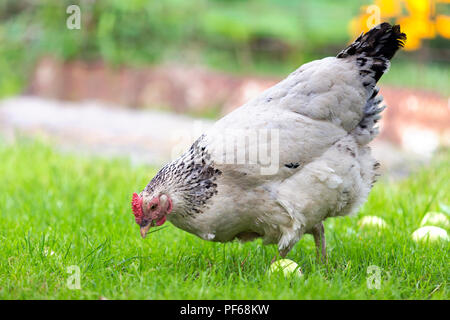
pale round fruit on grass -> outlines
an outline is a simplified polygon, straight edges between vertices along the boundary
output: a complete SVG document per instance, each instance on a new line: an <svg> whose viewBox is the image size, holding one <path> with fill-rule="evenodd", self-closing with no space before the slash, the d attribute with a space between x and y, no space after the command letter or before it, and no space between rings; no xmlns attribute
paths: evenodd
<svg viewBox="0 0 450 320"><path fill-rule="evenodd" d="M450 222L448 218L444 213L438 212L428 212L424 217L421 222L421 226L438 226L444 228L450 228Z"/></svg>
<svg viewBox="0 0 450 320"><path fill-rule="evenodd" d="M384 229L388 226L384 219L381 218L376 216L365 216L359 220L358 225L361 227L359 228L364 228L368 227L371 228Z"/></svg>
<svg viewBox="0 0 450 320"><path fill-rule="evenodd" d="M297 263L289 259L280 259L271 264L269 271L270 274L283 272L282 273L287 277L294 276L302 276L302 273L300 268Z"/></svg>
<svg viewBox="0 0 450 320"><path fill-rule="evenodd" d="M449 239L447 232L443 229L438 227L432 226L426 226L420 228L413 232L412 237L414 241L419 242L426 242L431 241L429 242L442 241L448 241Z"/></svg>

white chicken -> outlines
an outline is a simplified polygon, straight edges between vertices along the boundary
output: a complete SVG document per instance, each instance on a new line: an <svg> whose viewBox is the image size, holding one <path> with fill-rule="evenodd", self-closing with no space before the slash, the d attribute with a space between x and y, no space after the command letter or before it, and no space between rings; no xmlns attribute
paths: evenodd
<svg viewBox="0 0 450 320"><path fill-rule="evenodd" d="M246 241L261 237L265 244L277 244L280 255L284 257L305 233L313 234L319 255L326 261L326 248L323 221L329 217L342 216L356 212L366 199L377 175L378 162L371 157L368 144L377 134L376 123L383 108L376 83L389 68L390 60L406 39L399 26L382 23L359 37L335 57L329 57L302 65L285 79L218 121L192 145L190 149L179 158L165 165L141 192L133 195L132 208L143 238L152 226L162 225L167 219L177 227L210 241L226 242L235 239Z"/></svg>

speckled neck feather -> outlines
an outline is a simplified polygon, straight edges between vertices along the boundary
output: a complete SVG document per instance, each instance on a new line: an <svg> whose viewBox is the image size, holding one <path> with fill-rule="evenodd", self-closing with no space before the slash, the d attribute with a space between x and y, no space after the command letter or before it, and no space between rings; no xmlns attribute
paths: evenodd
<svg viewBox="0 0 450 320"><path fill-rule="evenodd" d="M201 213L210 198L217 194L217 185L215 182L217 178L223 172L214 168L214 164L209 153L204 145L204 135L197 139L187 152L176 160L164 166L143 190L152 194L156 190L163 190L171 194L176 193L184 200L180 207L183 208L178 213L182 215L193 215Z"/></svg>

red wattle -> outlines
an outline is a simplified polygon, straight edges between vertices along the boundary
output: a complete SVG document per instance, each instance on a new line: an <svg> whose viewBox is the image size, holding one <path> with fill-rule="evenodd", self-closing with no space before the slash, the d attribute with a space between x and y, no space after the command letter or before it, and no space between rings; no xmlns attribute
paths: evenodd
<svg viewBox="0 0 450 320"><path fill-rule="evenodd" d="M160 226L165 223L166 219L166 216L163 216L161 219L156 222L156 226Z"/></svg>

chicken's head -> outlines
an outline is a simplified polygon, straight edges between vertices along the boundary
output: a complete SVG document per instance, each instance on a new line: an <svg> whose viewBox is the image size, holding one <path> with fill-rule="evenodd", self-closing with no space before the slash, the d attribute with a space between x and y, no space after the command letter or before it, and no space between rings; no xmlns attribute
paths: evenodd
<svg viewBox="0 0 450 320"><path fill-rule="evenodd" d="M156 196L148 195L142 193L139 195L134 192L131 204L132 204L132 209L135 216L136 223L140 225L140 233L144 239L149 229L154 226L160 226L166 222L166 216L172 211L173 207L172 200L168 195L164 194L160 194Z"/></svg>

